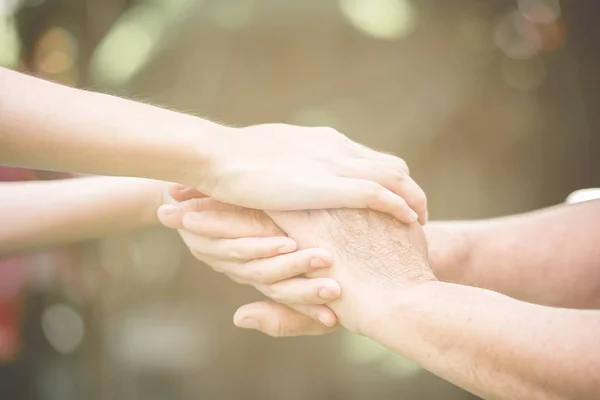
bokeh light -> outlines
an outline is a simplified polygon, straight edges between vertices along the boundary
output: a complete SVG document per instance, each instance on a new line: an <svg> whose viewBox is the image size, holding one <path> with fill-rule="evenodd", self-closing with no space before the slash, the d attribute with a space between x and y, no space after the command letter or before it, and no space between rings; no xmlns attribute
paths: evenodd
<svg viewBox="0 0 600 400"><path fill-rule="evenodd" d="M368 338L354 334L344 332L342 338L343 353L349 361L359 364L376 365L384 372L395 377L408 377L423 370L422 368L409 360L396 354Z"/></svg>
<svg viewBox="0 0 600 400"><path fill-rule="evenodd" d="M73 34L68 30L62 27L52 27L45 32L36 44L34 52L34 63L41 74L54 80L64 83L72 83L73 69L77 56L77 41Z"/></svg>
<svg viewBox="0 0 600 400"><path fill-rule="evenodd" d="M57 304L49 307L42 313L42 329L48 341L55 350L62 354L68 354L72 353L79 347L83 340L85 332L85 325L80 315L71 307L65 304Z"/></svg>
<svg viewBox="0 0 600 400"><path fill-rule="evenodd" d="M0 16L8 16L14 14L17 10L21 4L20 0L0 0Z"/></svg>
<svg viewBox="0 0 600 400"><path fill-rule="evenodd" d="M418 19L416 7L408 0L339 0L341 10L350 23L356 28L367 35L380 39L397 39L406 37L412 33L416 28Z"/></svg>
<svg viewBox="0 0 600 400"><path fill-rule="evenodd" d="M92 76L96 82L110 86L117 86L122 85L138 73L148 60L158 40L163 32L164 26L161 15L155 8L143 5L137 7L124 15L115 23L114 27L105 37L96 49L92 59Z"/></svg>
<svg viewBox="0 0 600 400"><path fill-rule="evenodd" d="M598 54L591 51L593 15L582 15L571 2L540 0L487 1L483 0L309 0L21 0L0 0L0 63L46 79L136 98L235 126L274 121L310 126L331 126L362 144L406 158L416 181L426 190L433 219L468 219L510 214L548 205L551 199L562 200L598 168L585 151L595 147L594 113L587 110L598 92L589 76ZM387 399L397 395L409 398L471 399L468 395L367 338L342 331L325 337L276 340L232 326L231 315L239 305L265 298L250 287L237 285L193 258L176 233L150 228L58 250L60 257L45 252L27 259L27 277L0 276L0 298L22 296L22 331L0 330L0 361L23 367L22 380L44 388L42 399L131 400L157 398L180 400L192 398L280 400L340 398ZM67 383L56 377L68 377L77 395L63 396ZM598 198L600 190L574 195L573 200ZM16 356L8 362L1 348Z"/></svg>
<svg viewBox="0 0 600 400"><path fill-rule="evenodd" d="M541 37L534 23L528 20L518 11L512 11L504 16L499 22L496 27L494 36L495 42L505 55L514 59L527 59L535 57L539 53L542 44Z"/></svg>
<svg viewBox="0 0 600 400"><path fill-rule="evenodd" d="M518 8L522 15L530 21L537 24L547 24L555 21L561 16L561 9L559 0L518 0Z"/></svg>
<svg viewBox="0 0 600 400"><path fill-rule="evenodd" d="M0 0L0 66L15 68L19 61L20 50L21 48L19 39L17 33L14 19L8 14L8 8L6 8L6 13L3 14Z"/></svg>
<svg viewBox="0 0 600 400"><path fill-rule="evenodd" d="M91 73L94 80L99 84L111 87L121 86L132 79L149 61L158 49L161 42L168 33L173 33L176 20L185 17L187 10L198 1L196 0L169 0L171 1L140 3L134 6L122 15L95 50L91 62L92 68Z"/></svg>

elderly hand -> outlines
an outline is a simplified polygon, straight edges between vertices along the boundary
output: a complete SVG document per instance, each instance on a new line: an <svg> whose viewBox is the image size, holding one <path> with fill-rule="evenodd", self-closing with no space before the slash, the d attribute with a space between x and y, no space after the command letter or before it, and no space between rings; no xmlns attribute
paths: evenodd
<svg viewBox="0 0 600 400"><path fill-rule="evenodd" d="M341 283L344 293L341 299L328 303L341 319L343 325L354 331L360 331L364 319L385 308L385 294L435 279L427 263L427 248L423 232L418 225L407 226L381 213L357 210L324 210L318 211L284 212L269 212L270 216L299 244L302 251L317 251L319 247L327 250L327 254L335 260L332 268L306 270L306 276L314 278L297 281L292 285L279 286L275 299L286 303L294 297L294 285L316 279L331 278ZM207 199L185 200L199 195L192 190L179 187L172 191L177 198L185 201L180 204L178 215L186 210L192 202L201 202L205 213L202 219L193 224L191 216L183 217L183 224L204 236L227 236L231 238L243 239L255 227L251 235L260 230L266 235L283 234L263 212L232 207ZM286 336L329 332L328 327L283 304L269 301L245 305L238 310L234 319L237 326L258 329L273 336ZM290 262L291 258L280 255L269 258L256 259L254 265L268 266L277 263L280 270L294 270L294 263ZM235 252L247 252L244 241L236 241L229 250ZM227 219L217 210L220 206L228 209ZM226 252L221 251L220 259L227 258ZM206 257L206 253L196 254L201 258ZM326 306L320 306L319 312L324 311ZM227 234L218 232L223 229L227 230Z"/></svg>

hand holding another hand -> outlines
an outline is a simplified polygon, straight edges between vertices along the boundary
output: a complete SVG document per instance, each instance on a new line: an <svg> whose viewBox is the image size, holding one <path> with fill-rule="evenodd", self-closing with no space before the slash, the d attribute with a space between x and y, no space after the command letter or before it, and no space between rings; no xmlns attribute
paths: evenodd
<svg viewBox="0 0 600 400"><path fill-rule="evenodd" d="M165 226L178 230L183 240L195 257L212 267L215 271L224 273L238 283L253 285L273 301L255 303L254 311L277 315L273 322L282 322L273 335L282 336L301 334L320 334L329 331L336 323L335 314L323 304L339 297L341 292L338 283L329 278L307 279L301 275L331 266L332 256L328 251L317 248L297 249L296 242L285 235L264 212L224 204L207 197L193 189L175 185L165 197L168 203L159 209L158 217Z"/></svg>
<svg viewBox="0 0 600 400"><path fill-rule="evenodd" d="M197 257L240 282L253 284L273 301L258 302L241 307L236 314L235 322L238 326L258 329L273 336L282 336L326 333L335 320L335 316L325 303L333 309L344 327L362 333L375 316L383 312L387 300L394 292L435 279L427 263L427 248L423 232L417 224L407 226L382 213L360 210L329 210L286 212L269 212L271 219L263 212L225 205L208 198L193 198L199 195L196 191L179 187L172 191L175 198L183 201L176 206L164 206L158 214L165 225L176 228L183 227L182 236ZM276 253L280 246L294 248L298 243L300 250L284 254ZM322 289L332 289L337 296L330 298L318 296ZM316 257L328 266L321 268L310 267L310 261ZM259 254L254 251L263 247L271 249ZM340 289L337 281L344 291L339 300ZM306 278L293 277L304 273ZM291 240L282 229L295 240Z"/></svg>
<svg viewBox="0 0 600 400"><path fill-rule="evenodd" d="M205 152L206 161L203 168L192 168L181 173L188 176L178 181L185 182L211 197L222 202L262 210L292 210L346 208L368 208L389 214L406 223L414 223L418 218L423 225L427 219L427 203L425 194L409 175L406 163L398 157L378 152L355 142L333 129L324 127L305 127L283 124L263 124L248 127L223 129L210 136L210 145Z"/></svg>

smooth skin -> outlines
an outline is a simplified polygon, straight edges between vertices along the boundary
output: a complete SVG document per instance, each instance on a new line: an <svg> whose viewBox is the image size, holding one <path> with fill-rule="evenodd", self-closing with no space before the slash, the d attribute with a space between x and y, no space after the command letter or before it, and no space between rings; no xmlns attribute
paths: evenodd
<svg viewBox="0 0 600 400"><path fill-rule="evenodd" d="M0 163L38 169L102 175L140 177L185 184L223 202L251 208L275 210L317 209L342 207L357 208L370 208L388 213L405 222L427 221L427 207L425 194L411 178L405 162L397 157L375 151L357 143L331 128L312 128L281 124L268 124L237 128L226 127L200 118L121 98L59 85L0 67Z"/></svg>
<svg viewBox="0 0 600 400"><path fill-rule="evenodd" d="M15 182L0 182L0 256L47 247L89 240L151 226L158 224L155 211L160 204L165 202L166 189L173 185L165 182L139 178L107 177L84 177L78 178L47 181Z"/></svg>
<svg viewBox="0 0 600 400"><path fill-rule="evenodd" d="M0 183L0 255L9 255L59 245L84 241L159 225L156 211L161 204L176 202L169 193L174 185L170 183L140 178L108 177L91 177L46 181ZM327 278L304 280L301 285L296 277L311 271L329 268L333 260L329 252L320 248L297 250L295 241L289 238L276 227L270 231L266 226L265 236L274 236L281 232L280 237L263 237L259 240L247 239L232 242L207 240L182 232L182 236L191 245L207 254L214 254L218 257L229 252L230 260L222 266L233 271L231 275L236 281L253 285L262 292L280 301L290 300L288 292L292 291L296 310L309 314L326 326L335 324L335 316L328 307L320 305L340 296L340 290L337 282ZM266 257L273 262L257 263L258 269L252 267L252 263L247 263L247 268L237 269L244 259ZM237 252L232 251L240 242L247 251ZM315 313L313 306L324 309L325 313ZM306 295L315 290L319 290L318 295ZM282 263L286 266L285 270L280 268ZM212 201L212 207L219 202Z"/></svg>

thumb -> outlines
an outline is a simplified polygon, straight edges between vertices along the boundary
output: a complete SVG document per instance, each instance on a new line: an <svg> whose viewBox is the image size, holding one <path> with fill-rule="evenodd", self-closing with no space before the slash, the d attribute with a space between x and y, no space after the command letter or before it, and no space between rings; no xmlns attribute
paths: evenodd
<svg viewBox="0 0 600 400"><path fill-rule="evenodd" d="M329 333L336 328L329 328L314 319L288 307L273 301L262 301L244 305L237 310L234 316L234 324L240 328L255 329L274 337L284 337L302 335L317 335Z"/></svg>

